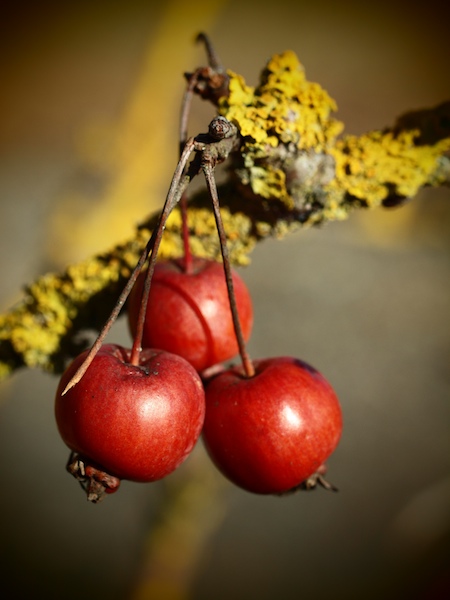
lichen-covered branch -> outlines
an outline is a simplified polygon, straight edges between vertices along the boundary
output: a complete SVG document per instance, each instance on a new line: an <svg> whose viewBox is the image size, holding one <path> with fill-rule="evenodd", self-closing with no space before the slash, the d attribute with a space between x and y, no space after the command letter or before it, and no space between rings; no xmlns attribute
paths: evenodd
<svg viewBox="0 0 450 600"><path fill-rule="evenodd" d="M278 201L288 210L298 214L305 223L344 218L354 205L371 207L414 196L422 186L448 183L449 157L443 156L450 148L450 101L434 109L405 115L390 129L370 132L361 136L339 136L344 126L331 115L336 109L335 102L320 85L307 80L302 66L293 52L286 52L272 58L262 73L260 84L256 89L246 86L241 76L230 73L229 95L220 100L219 112L237 124L244 138L240 152L234 156L233 172L243 194L271 202Z"/></svg>
<svg viewBox="0 0 450 600"><path fill-rule="evenodd" d="M383 131L373 131L361 136L342 136L343 125L331 115L336 109L335 102L320 85L307 81L303 68L294 53L286 52L272 58L262 73L260 83L256 88L248 87L240 75L229 72L227 94L217 100L218 113L238 126L241 142L228 158L226 182L218 188L224 223L227 231L230 255L235 264L247 264L252 249L259 240L269 236L281 237L302 227L346 218L354 209L396 205L413 196L424 186L449 185L450 179L450 101L435 108L404 115L391 127ZM68 358L75 355L85 343L83 333L102 325L143 249L158 218L156 213L139 227L132 239L102 254L68 267L62 274L46 274L26 288L22 301L0 317L0 379L22 366L42 368L49 371L60 371ZM220 252L214 219L206 192L201 192L191 198L189 206L189 224L193 253L209 257L220 257ZM182 252L180 214L176 208L169 218L160 252L162 257L180 256Z"/></svg>

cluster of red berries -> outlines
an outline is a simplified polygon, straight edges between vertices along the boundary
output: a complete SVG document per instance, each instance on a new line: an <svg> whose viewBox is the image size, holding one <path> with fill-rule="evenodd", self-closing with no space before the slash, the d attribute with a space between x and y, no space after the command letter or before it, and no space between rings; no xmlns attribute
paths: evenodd
<svg viewBox="0 0 450 600"><path fill-rule="evenodd" d="M58 428L63 440L72 451L67 468L81 483L91 501L96 502L118 489L121 479L143 482L156 481L172 473L189 455L201 434L210 457L219 470L235 484L251 492L263 494L282 494L298 488L312 488L318 482L333 489L324 479L326 461L338 444L342 429L341 409L335 392L319 372L301 360L288 356L251 361L245 347L253 326L253 306L247 287L230 265L213 172L215 165L224 160L239 142L239 131L223 117L215 117L208 133L186 141L158 225L116 305L115 310L92 348L76 358L63 374L56 395L55 411ZM222 262L191 256L187 238L187 209L185 191L190 179L201 170L204 174L210 195L222 253ZM177 260L157 261L157 253L168 215L178 201L182 206L184 257ZM131 349L103 342L106 332L127 299L129 322L134 344ZM228 367L223 364L239 353L242 365ZM188 169L187 162L192 151L198 153Z"/></svg>
<svg viewBox="0 0 450 600"><path fill-rule="evenodd" d="M63 390L85 358L86 352L76 358L62 376L56 396L56 418L61 436L74 453L68 467L85 487L91 500L98 501L103 494L116 491L121 479L147 482L161 479L176 469L190 453L202 432L206 448L216 466L233 482L243 488L256 493L283 493L304 484L321 471L324 462L337 446L342 428L341 410L336 396L329 383L314 369L296 358L282 357L254 361L254 375L248 377L242 367L218 368L216 374L207 375L208 369L235 356L238 350L222 263L195 257L189 270L185 269L183 259L156 263L146 314L141 350L137 364L131 364L130 351L113 344L103 344L80 381L63 395ZM253 321L252 302L247 288L237 273L233 272L233 281L239 316L245 339L249 339ZM129 300L128 313L131 332L135 335L142 294L144 272L134 287Z"/></svg>

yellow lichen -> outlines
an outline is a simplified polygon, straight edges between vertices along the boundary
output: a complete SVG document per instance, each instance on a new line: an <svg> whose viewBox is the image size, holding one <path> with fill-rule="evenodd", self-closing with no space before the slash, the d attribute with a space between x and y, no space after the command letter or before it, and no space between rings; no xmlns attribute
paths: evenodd
<svg viewBox="0 0 450 600"><path fill-rule="evenodd" d="M410 197L415 195L422 186L426 185L437 168L437 160L446 150L450 149L450 138L444 139L434 145L415 145L415 139L419 136L419 131L401 131L396 137L391 131L386 132L374 131L360 137L349 136L337 141L335 146L329 150L336 160L336 178L329 186L330 190L338 188L363 201L370 206L377 206L390 194L394 193L400 196Z"/></svg>
<svg viewBox="0 0 450 600"><path fill-rule="evenodd" d="M324 148L342 129L342 124L329 116L336 108L336 103L320 85L306 80L303 67L293 52L287 51L272 58L266 66L259 86L255 88L246 85L242 77L230 71L230 95L222 100L219 109L221 114L237 124L242 135L251 139L245 142L243 153L270 141L270 145L293 143L300 149L314 147L319 150Z"/></svg>
<svg viewBox="0 0 450 600"><path fill-rule="evenodd" d="M275 198L281 200L288 208L296 204L288 189L279 150L282 145L292 154L311 149L321 152L328 148L342 129L342 124L329 116L336 110L336 103L319 84L307 81L303 67L294 52L288 51L271 58L263 72L259 86L255 88L248 86L240 75L230 72L230 95L221 101L218 112L237 125L244 139L241 154L244 167L239 173L242 183L250 186L254 194L267 198Z"/></svg>
<svg viewBox="0 0 450 600"><path fill-rule="evenodd" d="M24 364L30 367L41 367L52 370L52 356L60 350L62 340L71 330L74 320L89 301L106 289L113 289L122 277L129 275L130 269L126 267L126 260L136 264L140 249L133 238L124 254L128 255L125 261L121 255L124 246L119 246L110 253L103 256L93 257L74 265L69 266L65 272L59 275L51 273L43 276L36 281L26 290L24 300L0 317L0 342L9 342L12 350ZM133 253L134 260L130 259Z"/></svg>
<svg viewBox="0 0 450 600"><path fill-rule="evenodd" d="M261 167L254 167L251 171L251 182L254 193L264 198L278 198L287 200L289 196L286 192L286 177L284 172L280 169L269 165L265 168Z"/></svg>

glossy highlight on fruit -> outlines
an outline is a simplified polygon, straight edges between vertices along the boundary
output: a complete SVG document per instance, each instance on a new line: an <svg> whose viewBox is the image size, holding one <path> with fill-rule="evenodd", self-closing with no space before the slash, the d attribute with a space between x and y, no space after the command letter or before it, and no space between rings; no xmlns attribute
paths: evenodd
<svg viewBox="0 0 450 600"><path fill-rule="evenodd" d="M290 357L280 357L254 361L255 373L254 377L246 377L240 367L229 369L219 374L206 384L206 412L202 438L210 457L221 472L235 484L248 491L261 494L278 494L285 493L295 488L319 470L338 445L342 430L342 414L338 399L332 387L317 370L300 360Z"/></svg>
<svg viewBox="0 0 450 600"><path fill-rule="evenodd" d="M205 405L203 386L200 377L190 364L180 357L160 350L145 349L141 353L138 367L129 363L130 351L114 344L104 344L81 380L63 396L61 395L66 385L85 358L86 352L78 356L68 367L61 378L55 400L55 415L60 435L67 446L81 457L82 461L116 478L144 482L154 481L164 477L176 469L187 457L193 448L200 434L204 419Z"/></svg>
<svg viewBox="0 0 450 600"><path fill-rule="evenodd" d="M238 347L230 307L223 266L220 262L194 257L192 268L186 272L183 259L158 262L155 267L147 310L142 343L143 347L160 348L181 356L193 365L198 372L237 355ZM253 308L250 295L243 281L236 272L233 272L233 282L239 316L245 340L249 339L253 323ZM130 330L134 338L141 299L145 273L142 273L132 291L128 303L128 311Z"/></svg>

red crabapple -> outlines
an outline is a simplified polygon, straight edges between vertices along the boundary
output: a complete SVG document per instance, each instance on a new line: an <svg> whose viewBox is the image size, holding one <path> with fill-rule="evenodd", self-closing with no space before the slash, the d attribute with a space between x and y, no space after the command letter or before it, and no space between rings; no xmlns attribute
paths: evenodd
<svg viewBox="0 0 450 600"><path fill-rule="evenodd" d="M185 271L183 259L157 262L153 275L143 334L142 346L162 349L180 355L193 365L197 371L202 371L211 366L231 358L238 353L238 348L229 301L228 293L222 263L197 257L192 257L193 263L191 270ZM245 341L249 339L253 323L253 311L251 297L244 283L237 273L233 271L233 282L239 316ZM131 333L135 335L145 272L139 278L130 295L128 307L129 322Z"/></svg>
<svg viewBox="0 0 450 600"><path fill-rule="evenodd" d="M287 492L299 486L322 468L325 461L335 449L340 439L342 428L342 417L338 398L330 385L318 371L298 359L287 356L254 361L255 374L252 378L244 375L242 367L231 368L221 373L206 383L206 409L203 437L207 451L219 470L235 484L251 492L263 494L278 494Z"/></svg>
<svg viewBox="0 0 450 600"><path fill-rule="evenodd" d="M110 475L114 478L145 482L161 479L176 469L186 458L193 448L200 434L204 418L205 405L203 385L199 376L193 367L181 357L160 350L144 349L140 354L138 366L130 364L130 351L114 344L105 344L101 348L80 381L63 396L62 391L83 361L87 352L82 353L68 367L61 378L55 400L55 415L59 431L63 440L72 451L78 454L82 464L76 464L73 468L75 476L81 480L87 468L92 467L93 478L101 479Z"/></svg>

